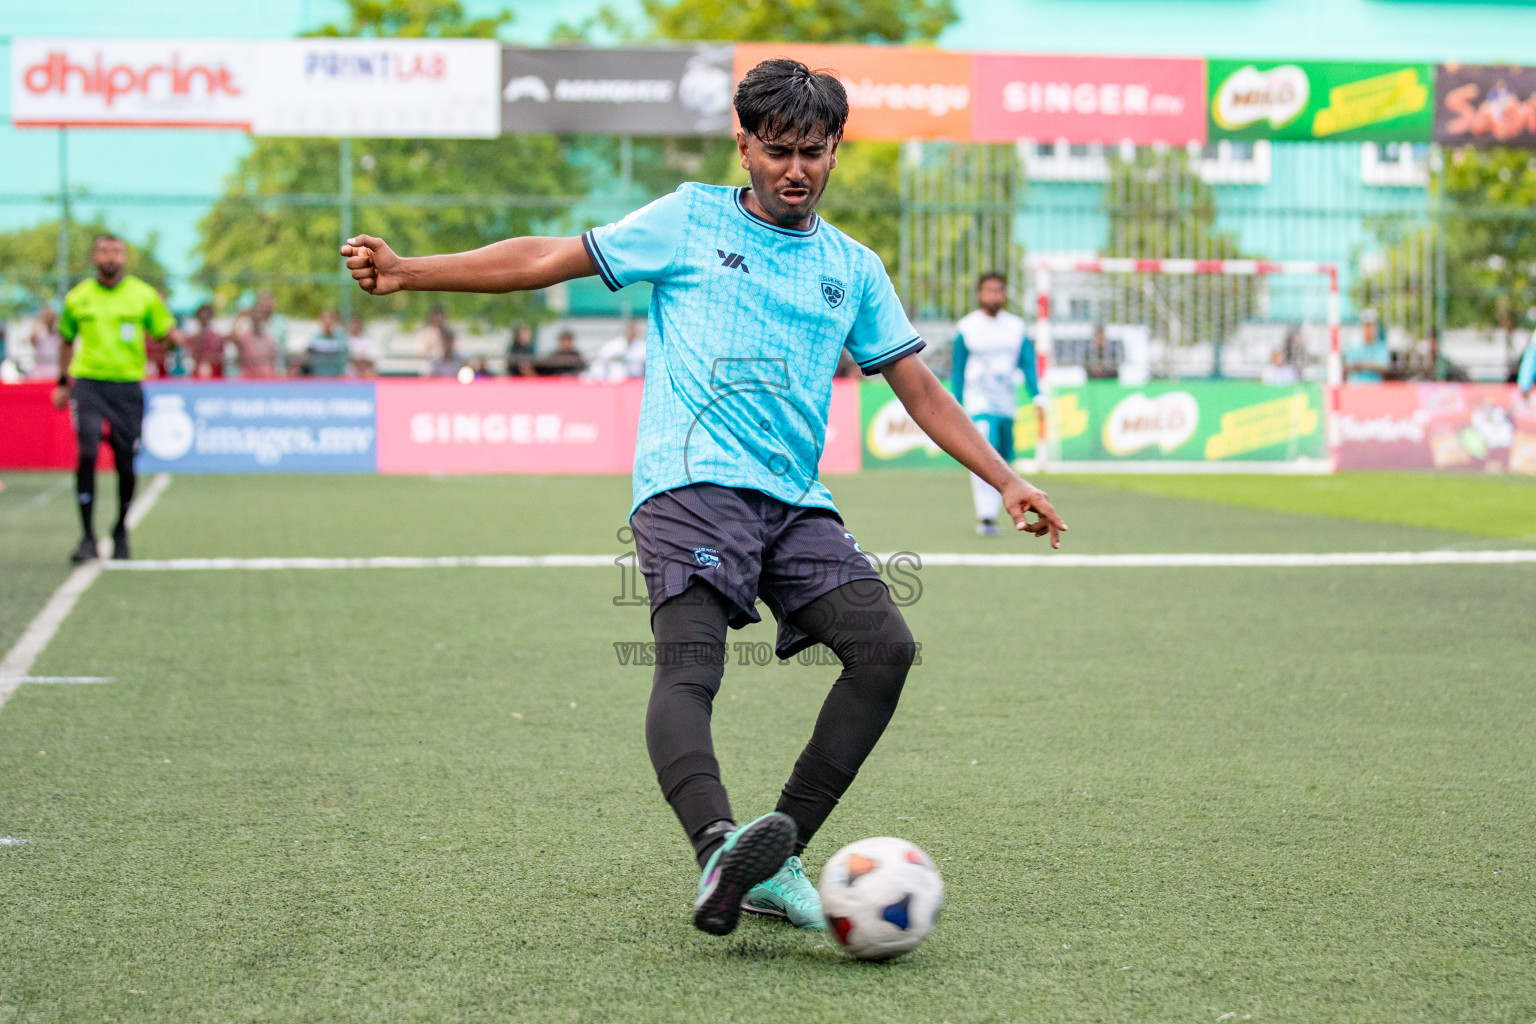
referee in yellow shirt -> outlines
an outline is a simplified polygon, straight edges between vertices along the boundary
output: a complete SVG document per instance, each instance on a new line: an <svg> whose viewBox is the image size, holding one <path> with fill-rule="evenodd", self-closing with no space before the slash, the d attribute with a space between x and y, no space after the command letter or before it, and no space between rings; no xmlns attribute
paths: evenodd
<svg viewBox="0 0 1536 1024"><path fill-rule="evenodd" d="M142 385L146 365L145 336L153 337L163 346L179 346L181 339L173 317L151 285L125 273L126 247L120 238L102 234L93 240L92 257L97 277L80 282L66 296L58 328L62 338L60 365L64 367L53 396L56 408L72 403L78 443L77 496L84 534L71 559L77 564L97 558L99 551L94 529L95 467L104 422L109 426L109 440L118 476L119 513L113 533L113 559L130 558L126 521L136 482L133 460L138 448L145 403Z"/></svg>

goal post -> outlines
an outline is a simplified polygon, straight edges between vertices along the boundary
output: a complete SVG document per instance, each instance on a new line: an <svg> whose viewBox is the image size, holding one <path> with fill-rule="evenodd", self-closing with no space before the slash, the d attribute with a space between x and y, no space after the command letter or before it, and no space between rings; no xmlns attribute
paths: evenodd
<svg viewBox="0 0 1536 1024"><path fill-rule="evenodd" d="M1343 382L1338 266L1325 262L1038 256L1028 261L1036 294L1035 342L1046 414L1036 449L1036 462L1049 470L1071 472L1209 472L1332 473L1339 467L1339 391ZM1146 350L1162 351L1167 368L1191 341L1206 347L1219 371L1224 348L1237 337L1250 338L1246 348L1275 348L1274 339L1283 335L1285 362L1275 368L1296 378L1290 390L1270 380L1262 387L1256 377L1215 379L1220 373L1182 379L1171 371L1153 380ZM1060 348L1073 347L1103 357L1106 331L1120 333L1111 372L1118 366L1118 387L1089 380L1087 361L1075 380L1071 370L1052 372ZM1286 292L1282 316L1269 311L1269 282L1279 278L1297 279L1325 292L1321 301L1306 302L1312 293ZM1133 348L1143 354L1138 372L1130 374L1117 358ZM1074 386L1100 404L1119 399L1113 409L1085 408ZM1091 330L1094 338L1084 349L1082 339L1066 336ZM1319 366L1307 375L1308 351ZM1095 430L1089 441L1071 438Z"/></svg>

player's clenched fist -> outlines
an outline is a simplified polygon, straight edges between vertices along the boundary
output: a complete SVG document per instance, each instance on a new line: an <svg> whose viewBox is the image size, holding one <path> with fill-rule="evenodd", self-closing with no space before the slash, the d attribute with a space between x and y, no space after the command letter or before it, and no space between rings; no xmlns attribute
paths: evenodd
<svg viewBox="0 0 1536 1024"><path fill-rule="evenodd" d="M345 259L345 265L363 290L374 295L385 295L401 290L404 286L402 275L402 261L381 238L359 234L340 247L340 253Z"/></svg>

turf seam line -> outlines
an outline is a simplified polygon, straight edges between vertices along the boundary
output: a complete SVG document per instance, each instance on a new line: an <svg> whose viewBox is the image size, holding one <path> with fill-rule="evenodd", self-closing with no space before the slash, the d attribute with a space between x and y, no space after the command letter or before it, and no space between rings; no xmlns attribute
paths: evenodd
<svg viewBox="0 0 1536 1024"><path fill-rule="evenodd" d="M51 596L0 663L0 709L23 683L28 681L33 664L47 646L78 600L100 574L106 562L96 561L77 566ZM135 529L153 507L170 483L170 474L161 473L155 476L129 510L127 524L130 530Z"/></svg>
<svg viewBox="0 0 1536 1024"><path fill-rule="evenodd" d="M876 554L882 564L894 558L908 560L914 566L1069 568L1285 568L1385 566L1536 564L1536 550L1516 550L1301 553L1178 553L1074 555L931 553ZM610 567L627 564L628 555L550 555L546 556L334 557L190 558L105 563L105 570L126 572L466 568L557 568Z"/></svg>

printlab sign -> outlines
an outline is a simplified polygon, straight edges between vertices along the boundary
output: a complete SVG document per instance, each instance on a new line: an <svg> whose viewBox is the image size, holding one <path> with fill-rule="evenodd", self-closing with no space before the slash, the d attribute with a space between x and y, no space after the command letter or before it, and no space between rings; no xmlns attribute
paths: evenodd
<svg viewBox="0 0 1536 1024"><path fill-rule="evenodd" d="M603 133L664 136L730 136L732 129L732 47L701 45L695 47L609 50L505 48L502 52L502 130L506 132Z"/></svg>

